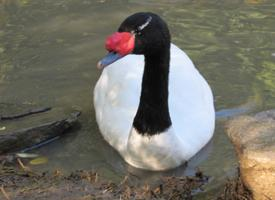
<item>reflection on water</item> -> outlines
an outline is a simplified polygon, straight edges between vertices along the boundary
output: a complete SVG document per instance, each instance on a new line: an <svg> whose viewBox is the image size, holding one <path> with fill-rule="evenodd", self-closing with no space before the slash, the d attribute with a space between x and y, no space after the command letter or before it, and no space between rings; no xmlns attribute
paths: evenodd
<svg viewBox="0 0 275 200"><path fill-rule="evenodd" d="M144 172L132 169L122 160L118 154L103 141L96 125L92 103L92 90L100 73L95 67L97 60L106 53L103 47L103 42L105 37L116 30L121 21L130 14L140 11L151 11L159 14L168 22L173 38L173 42L186 51L199 69L209 82L214 91L216 107L223 116L232 115L242 105L252 105L253 109L262 110L274 107L275 93L275 41L274 13L275 3L267 0L238 0L230 1L176 0L170 1L120 0L116 1L106 0L35 0L0 0L0 102L23 103L29 103L56 107L60 106L68 110L75 108L81 109L83 113L81 117L82 128L79 132L70 134L66 137L36 151L41 154L49 157L49 163L39 168L46 169L61 168L68 171L76 169L97 169L105 176L114 180L118 180L128 173L134 174L140 180L155 178L161 173ZM202 196L210 196L216 192L227 177L233 174L236 163L233 150L224 132L224 125L226 118L217 120L215 136L208 147L189 163L187 169L183 167L166 173L171 174L192 174L197 166L212 177Z"/></svg>

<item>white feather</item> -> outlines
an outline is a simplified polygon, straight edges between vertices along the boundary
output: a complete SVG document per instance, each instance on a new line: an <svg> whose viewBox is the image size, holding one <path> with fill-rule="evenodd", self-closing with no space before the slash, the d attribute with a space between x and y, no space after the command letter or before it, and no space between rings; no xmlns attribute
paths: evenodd
<svg viewBox="0 0 275 200"><path fill-rule="evenodd" d="M144 56L140 55L128 55L112 64L104 69L94 89L94 103L96 114L96 119L100 130L105 140L118 151L125 160L130 164L136 167L151 170L163 170L177 167L195 155L202 147L206 145L213 135L215 120L215 114L211 89L195 67L187 55L175 45L171 44L171 54L169 80L169 110L173 126L163 133L149 137L139 135L132 126L133 120L139 104L142 78L144 66Z"/></svg>

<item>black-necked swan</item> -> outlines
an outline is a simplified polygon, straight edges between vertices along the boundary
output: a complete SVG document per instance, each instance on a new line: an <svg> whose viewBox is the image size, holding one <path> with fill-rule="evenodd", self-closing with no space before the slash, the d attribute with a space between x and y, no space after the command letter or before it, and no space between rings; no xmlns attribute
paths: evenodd
<svg viewBox="0 0 275 200"><path fill-rule="evenodd" d="M94 90L94 104L98 126L105 140L119 152L126 162L135 167L150 170L165 170L174 168L184 163L206 145L213 135L215 120L215 115L212 92L208 84L195 67L189 57L180 49L170 41L170 35L167 25L157 14L149 13L135 13L124 20L117 31L106 39L105 47L109 52L98 64L98 68L104 68Z"/></svg>

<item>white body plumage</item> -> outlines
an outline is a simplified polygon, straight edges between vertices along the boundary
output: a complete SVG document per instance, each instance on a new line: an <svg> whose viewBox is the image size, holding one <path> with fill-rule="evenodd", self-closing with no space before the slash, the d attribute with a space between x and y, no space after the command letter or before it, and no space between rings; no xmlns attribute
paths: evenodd
<svg viewBox="0 0 275 200"><path fill-rule="evenodd" d="M141 90L141 85L144 67L144 55L128 55L105 68L102 73L94 89L94 103L96 114L96 119L100 130L105 140L118 151L123 158L130 164L138 168L150 170L164 170L176 167L182 164L193 156L206 145L213 135L215 123L215 114L213 102L213 96L210 87L194 66L192 62L186 54L176 46L171 44L169 83L169 96L168 100L170 117L172 122L172 126L164 132L152 136L142 135L138 133L133 126L133 121L139 105Z"/></svg>

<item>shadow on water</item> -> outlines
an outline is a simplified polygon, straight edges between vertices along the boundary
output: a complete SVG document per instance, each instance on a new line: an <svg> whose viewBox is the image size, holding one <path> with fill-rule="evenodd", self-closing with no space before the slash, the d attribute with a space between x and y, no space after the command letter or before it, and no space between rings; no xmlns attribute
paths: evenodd
<svg viewBox="0 0 275 200"><path fill-rule="evenodd" d="M113 180L119 180L128 173L134 174L140 180L147 180L154 179L164 174L175 175L192 174L198 167L208 175L212 177L204 195L210 198L221 186L229 175L233 175L237 163L233 149L224 131L224 125L229 117L274 107L275 97L275 80L274 76L275 64L275 37L274 16L275 4L272 0L256 0L212 1L193 0L155 1L120 0L116 1L106 0L58 0L35 0L0 0L0 102L36 104L63 108L69 110L76 108L82 111L81 121L82 129L48 145L33 151L49 158L49 163L36 167L40 170L62 169L69 172L78 169L97 169L105 176ZM158 13L168 22L171 31L173 42L186 51L212 87L215 99L217 121L215 135L209 145L190 161L187 165L165 173L145 172L131 168L120 157L102 138L96 125L92 103L92 90L100 74L96 69L96 63L106 53L103 46L105 37L116 30L118 26L125 17L135 12L144 10Z"/></svg>

